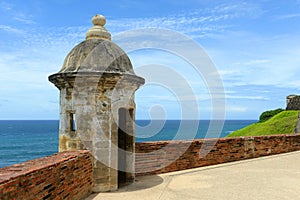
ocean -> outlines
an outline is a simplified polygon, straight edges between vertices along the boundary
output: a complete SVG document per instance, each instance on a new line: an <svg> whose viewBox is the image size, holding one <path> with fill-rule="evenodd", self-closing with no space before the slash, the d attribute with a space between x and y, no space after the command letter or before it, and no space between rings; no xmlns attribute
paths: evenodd
<svg viewBox="0 0 300 200"><path fill-rule="evenodd" d="M0 168L29 160L46 156L56 153L58 150L58 138L59 120L44 120L13 121L0 121ZM197 138L205 138L224 137L233 131L240 129L258 121L252 120L226 120L222 131L220 135L217 135L213 133L207 134L210 120L191 121L169 120L165 121L153 120L154 121L146 120L136 120L136 142L158 141L163 140L181 140Z"/></svg>

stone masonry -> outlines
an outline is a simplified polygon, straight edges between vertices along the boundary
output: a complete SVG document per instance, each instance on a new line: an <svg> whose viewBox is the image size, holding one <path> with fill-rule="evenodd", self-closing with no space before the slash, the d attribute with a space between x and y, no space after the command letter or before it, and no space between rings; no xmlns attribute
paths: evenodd
<svg viewBox="0 0 300 200"><path fill-rule="evenodd" d="M286 97L287 101L286 99L287 103L286 111L287 110L300 110L300 96L296 95L290 95Z"/></svg>
<svg viewBox="0 0 300 200"><path fill-rule="evenodd" d="M144 83L144 79L135 75L131 62L125 52L118 46L110 41L111 36L104 27L106 20L102 15L96 15L92 20L94 26L86 33L86 40L75 46L67 56L61 69L58 73L50 76L49 79L60 91L60 112L59 151L67 151L88 149L94 157L93 170L94 192L112 191L117 190L120 184L133 181L135 172L135 160L134 156L135 148L135 132L134 128L135 110L134 93Z"/></svg>

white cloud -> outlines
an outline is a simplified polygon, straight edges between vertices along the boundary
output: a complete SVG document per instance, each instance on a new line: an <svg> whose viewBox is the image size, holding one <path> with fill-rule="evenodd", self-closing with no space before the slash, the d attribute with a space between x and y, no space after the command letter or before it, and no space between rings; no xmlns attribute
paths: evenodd
<svg viewBox="0 0 300 200"><path fill-rule="evenodd" d="M299 58L300 48L297 44L300 42L300 38L297 33L279 34L271 36L267 35L260 35L246 32L242 33L228 32L223 37L216 40L215 42L218 46L215 48L211 45L212 50L210 55L216 64L222 77L225 82L225 86L229 84L232 86L245 85L274 85L284 87L296 88L292 82L297 79L296 74L298 74L300 63L300 56Z"/></svg>
<svg viewBox="0 0 300 200"><path fill-rule="evenodd" d="M5 10L3 11L8 11L12 10L13 6L13 5L4 1L0 2L0 9Z"/></svg>
<svg viewBox="0 0 300 200"><path fill-rule="evenodd" d="M20 34L24 34L25 32L25 31L20 29L5 25L1 25L0 23L0 30L1 30L11 33Z"/></svg>
<svg viewBox="0 0 300 200"><path fill-rule="evenodd" d="M300 17L300 13L296 13L292 14L289 14L277 16L274 18L281 20L289 19L294 18L299 18Z"/></svg>
<svg viewBox="0 0 300 200"><path fill-rule="evenodd" d="M27 18L23 16L18 16L20 17L14 17L13 19L17 21L22 22L22 23L30 25L31 24L36 24L36 22L34 20L30 19Z"/></svg>
<svg viewBox="0 0 300 200"><path fill-rule="evenodd" d="M230 69L221 69L223 70L219 70L212 74L213 75L218 75L223 76L235 74L239 72L238 70Z"/></svg>
<svg viewBox="0 0 300 200"><path fill-rule="evenodd" d="M267 101L265 100L270 100L269 98L261 96L246 96L242 95L244 96L230 95L226 95L226 99L236 99L234 100L238 99L251 100L262 100Z"/></svg>
<svg viewBox="0 0 300 200"><path fill-rule="evenodd" d="M226 106L226 111L229 112L239 112L243 113L247 112L248 108L247 107L235 106Z"/></svg>
<svg viewBox="0 0 300 200"><path fill-rule="evenodd" d="M259 6L255 4L243 2L230 2L208 9L196 9L192 11L178 13L175 15L171 15L162 17L142 18L130 18L118 20L110 19L108 26L111 31L115 33L121 31L133 29L150 28L162 28L174 30L187 34L195 38L200 38L212 36L215 34L219 34L232 27L229 20L236 19L243 17L256 17L260 16L263 12Z"/></svg>
<svg viewBox="0 0 300 200"><path fill-rule="evenodd" d="M261 8L259 4L242 1L235 1L237 2L233 2L225 3L215 7L214 9L209 9L208 12L217 13L223 13L228 14L228 16L236 18L237 17L249 16L255 18L262 15L264 12Z"/></svg>
<svg viewBox="0 0 300 200"><path fill-rule="evenodd" d="M219 5L212 9L199 9L180 13L180 14L149 18L107 19L107 28L113 35L122 31L138 28L165 28L181 32L197 40L206 42L206 46L216 52L216 56L210 56L216 61L219 71L213 75L221 75L230 91L225 92L230 106L226 107L228 112L244 113L250 111L249 107L254 105L245 105L240 103L233 105L232 101L243 102L251 100L251 103L258 102L272 101L273 91L267 95L261 94L269 86L280 86L295 89L300 88L300 83L297 78L300 65L300 50L298 46L300 38L292 33L285 35L268 36L258 33L248 32L239 27L235 26L234 21L240 21L244 18L255 18L265 14L258 4L240 1ZM24 87L23 92L32 92L30 88L39 91L43 88L51 88L47 81L48 75L59 70L67 53L79 42L84 40L86 31L90 28L91 24L74 27L42 27L34 21L34 16L26 15L16 15L13 20L32 25L23 30L18 27L4 25L0 25L0 30L21 35L22 37L18 39L11 37L9 41L1 41L4 46L0 48L0 65L2 76L0 77L4 85L0 89L10 88L17 88L23 81ZM204 86L203 81L198 75L195 79L192 74L185 70L190 78L189 83L195 87L195 95L180 95L182 101L196 100L202 103L211 99L207 91L198 88ZM149 96L139 96L139 101L145 103L155 100L165 104L174 104L177 100L175 96L154 94ZM175 68L182 64L176 60L161 56L159 60ZM148 56L135 61L136 64L151 62L156 55ZM255 85L256 87L244 92L239 86L248 86ZM0 3L0 8L9 10L13 7L9 4L5 5ZM182 83L178 83L173 79L169 79L180 89ZM284 16L288 18L295 18L299 14L292 14ZM11 52L5 53L5 45L10 48ZM54 99L58 96L52 96L47 99ZM51 91L57 93L54 86ZM191 49L190 53L197 57ZM27 76L27 80L22 79ZM186 47L181 48L190 50Z"/></svg>
<svg viewBox="0 0 300 200"><path fill-rule="evenodd" d="M5 12L4 15L5 16L19 22L21 22L28 25L33 24L35 24L35 20L34 22L33 17L31 14L27 14L19 9L16 9L19 7L14 5L13 4L2 1L1 3L0 1L0 9L1 9Z"/></svg>
<svg viewBox="0 0 300 200"><path fill-rule="evenodd" d="M270 63L271 61L272 60L264 59L254 59L256 60L252 60L244 62L240 63L242 62L232 63L235 65L253 65L251 66L256 65Z"/></svg>
<svg viewBox="0 0 300 200"><path fill-rule="evenodd" d="M204 101L211 100L212 97L208 94L194 95L180 95L176 96L168 95L157 95L153 94L155 95L140 95L139 98L150 101L148 100L150 99L156 102L159 101L175 102L179 103L181 102L196 101Z"/></svg>

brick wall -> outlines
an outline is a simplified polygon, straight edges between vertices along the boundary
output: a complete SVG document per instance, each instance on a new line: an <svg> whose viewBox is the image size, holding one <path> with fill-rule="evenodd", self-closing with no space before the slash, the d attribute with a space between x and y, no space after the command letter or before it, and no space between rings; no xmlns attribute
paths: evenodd
<svg viewBox="0 0 300 200"><path fill-rule="evenodd" d="M55 154L51 156L33 160L0 169L0 200L27 199L82 199L91 194L92 186L92 158L88 151L76 151L72 152L66 152Z"/></svg>
<svg viewBox="0 0 300 200"><path fill-rule="evenodd" d="M227 138L217 139L202 139L191 141L167 141L140 143L136 143L136 175L156 174L181 170L223 163L258 157L300 150L300 134L284 135L252 137ZM92 157L88 151L74 151L72 152L63 152L47 157L33 160L0 169L0 200L23 199L83 199L92 193ZM204 150L200 155L200 149Z"/></svg>
<svg viewBox="0 0 300 200"><path fill-rule="evenodd" d="M203 139L195 140L191 142L187 141L168 141L140 143L136 143L136 171L137 175L156 174L181 170L229 162L264 156L300 150L300 134L293 135L280 135L253 137L224 138L220 139ZM200 148L205 151L200 155ZM212 150L208 153L207 153L210 149Z"/></svg>

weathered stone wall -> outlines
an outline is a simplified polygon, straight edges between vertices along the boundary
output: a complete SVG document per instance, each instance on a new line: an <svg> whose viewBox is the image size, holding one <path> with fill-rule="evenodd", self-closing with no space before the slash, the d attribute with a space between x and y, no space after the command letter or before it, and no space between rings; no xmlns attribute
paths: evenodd
<svg viewBox="0 0 300 200"><path fill-rule="evenodd" d="M29 161L24 163L18 164L0 169L0 200L24 199L28 200L35 199L83 199L91 194L92 188L92 157L88 151L76 151L72 152L66 152L55 154L51 156Z"/></svg>
<svg viewBox="0 0 300 200"><path fill-rule="evenodd" d="M135 75L131 61L124 51L117 45L111 42L111 35L104 27L106 20L104 16L100 15L96 15L92 19L94 26L86 33L86 40L75 46L67 56L61 69L58 73L49 76L49 81L53 83L60 91L60 111L59 152L88 149L94 156L93 169L93 191L97 192L114 191L118 189L118 185L124 183L132 182L135 176L134 169L134 149L135 142L134 138L135 132L134 128L135 109L134 94L137 89L146 82L143 78ZM125 130L120 129L118 125L120 121L124 124ZM119 117L124 110L129 113ZM123 138L126 133L131 136ZM121 154L125 156L117 156Z"/></svg>
<svg viewBox="0 0 300 200"><path fill-rule="evenodd" d="M300 96L292 95L291 95L287 97L287 105L286 110L300 110Z"/></svg>
<svg viewBox="0 0 300 200"><path fill-rule="evenodd" d="M131 111L132 115L128 118L126 127L134 127L135 110L134 93L139 86L138 78L132 75L125 75L101 73L82 73L78 74L63 74L55 75L56 79L53 81L60 90L60 112L59 141L59 151L70 151L88 149L95 157L93 165L93 180L94 182L93 191L98 192L118 190L118 170L121 165L127 168L119 171L127 171L126 176L128 181L134 180L134 137L127 138L126 151L127 152L125 160L126 164L118 163L118 153L119 114L120 109L124 109ZM123 130L134 136L135 134L134 128L129 131ZM75 123L75 130L72 128Z"/></svg>
<svg viewBox="0 0 300 200"><path fill-rule="evenodd" d="M296 134L292 135L285 135L250 137L227 138L215 139L203 139L195 140L191 142L187 141L168 141L140 143L136 143L136 153L141 153L136 155L136 171L137 175L156 174L206 166L258 157L300 150L300 134ZM200 157L199 153L201 148L205 150L213 149L208 154L204 154ZM177 160L178 155L181 155L178 159ZM155 152L160 151L159 154ZM182 155L179 153L183 151ZM165 163L172 163L169 165ZM185 148L189 146L187 150Z"/></svg>

